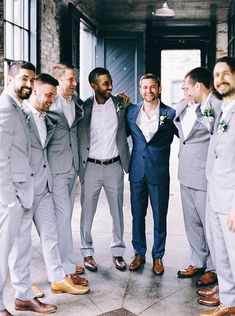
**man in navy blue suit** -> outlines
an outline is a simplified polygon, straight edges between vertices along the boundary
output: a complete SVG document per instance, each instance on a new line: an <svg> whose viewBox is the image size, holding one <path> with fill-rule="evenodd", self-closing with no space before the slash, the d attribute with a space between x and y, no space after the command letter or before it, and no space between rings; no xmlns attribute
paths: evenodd
<svg viewBox="0 0 235 316"><path fill-rule="evenodd" d="M145 224L145 220L148 204L149 197L153 213L154 227L154 238L152 251L153 265L153 272L157 275L161 275L164 271L164 267L162 259L165 252L166 230L166 223L169 195L169 163L170 147L175 133L177 133L173 121L175 114L174 109L162 103L159 99L159 95L161 92L161 86L159 78L153 74L144 74L140 80L140 91L143 101L136 105L129 105L126 113L127 125L133 141L133 146L129 174L131 194L132 228L132 243L135 253L135 257L130 266L130 271L135 271L141 267L145 262L146 245Z"/></svg>

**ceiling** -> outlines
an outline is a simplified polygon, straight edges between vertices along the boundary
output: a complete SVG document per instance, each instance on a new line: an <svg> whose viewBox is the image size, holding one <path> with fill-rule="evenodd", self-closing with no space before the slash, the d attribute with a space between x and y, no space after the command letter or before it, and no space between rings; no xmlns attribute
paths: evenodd
<svg viewBox="0 0 235 316"><path fill-rule="evenodd" d="M164 19L158 17L152 16L152 11L162 7L164 0L93 0L82 0L77 2L79 5L87 7L93 18L97 20L102 24L126 23L129 22L143 22L149 19L155 20ZM206 20L210 19L211 11L216 12L214 9L211 10L211 5L215 5L217 14L217 20L227 21L227 14L230 0L211 0L207 1L199 0L168 0L167 3L170 8L174 10L175 14L175 18L169 18L167 19L186 20Z"/></svg>

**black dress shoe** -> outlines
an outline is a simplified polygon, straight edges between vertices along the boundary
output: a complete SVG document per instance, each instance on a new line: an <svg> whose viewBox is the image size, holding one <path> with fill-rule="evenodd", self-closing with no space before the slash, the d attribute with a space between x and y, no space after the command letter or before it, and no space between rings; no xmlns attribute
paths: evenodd
<svg viewBox="0 0 235 316"><path fill-rule="evenodd" d="M113 261L115 265L115 268L121 271L125 271L126 270L126 266L127 266L125 261L122 256L113 256Z"/></svg>
<svg viewBox="0 0 235 316"><path fill-rule="evenodd" d="M36 298L33 298L35 299L25 301L18 299L15 300L15 309L19 311L31 311L39 313L44 313L48 314L53 313L55 312L57 308L55 305L47 304L43 303Z"/></svg>
<svg viewBox="0 0 235 316"><path fill-rule="evenodd" d="M88 256L84 257L84 267L88 270L92 272L98 271L97 270L97 266L95 261L92 256Z"/></svg>

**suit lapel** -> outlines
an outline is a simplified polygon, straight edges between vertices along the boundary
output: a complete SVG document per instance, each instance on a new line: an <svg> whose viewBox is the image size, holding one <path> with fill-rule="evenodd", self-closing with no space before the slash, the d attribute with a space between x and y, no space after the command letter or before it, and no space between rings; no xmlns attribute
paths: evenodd
<svg viewBox="0 0 235 316"><path fill-rule="evenodd" d="M188 140L195 132L197 130L200 123L200 121L203 116L201 112L201 110L200 105L198 105L195 112L196 114L197 119L196 120L194 123L194 124L191 130L185 139L186 140Z"/></svg>
<svg viewBox="0 0 235 316"><path fill-rule="evenodd" d="M55 128L55 126L47 115L45 117L45 121L47 129L47 135L44 147L46 147L48 144L54 132Z"/></svg>
<svg viewBox="0 0 235 316"><path fill-rule="evenodd" d="M90 141L90 136L91 124L92 108L93 110L94 97L92 97L88 99L84 108L85 117L87 129L86 128L87 132L87 136L89 141Z"/></svg>

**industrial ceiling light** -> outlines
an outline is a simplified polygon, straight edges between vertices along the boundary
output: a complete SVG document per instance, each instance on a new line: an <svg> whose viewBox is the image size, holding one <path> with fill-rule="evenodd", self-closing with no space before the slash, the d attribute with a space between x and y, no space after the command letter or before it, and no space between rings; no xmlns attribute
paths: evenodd
<svg viewBox="0 0 235 316"><path fill-rule="evenodd" d="M173 10L168 7L167 2L164 2L162 8L160 9L158 9L154 12L151 13L155 16L164 17L173 17L175 15Z"/></svg>

